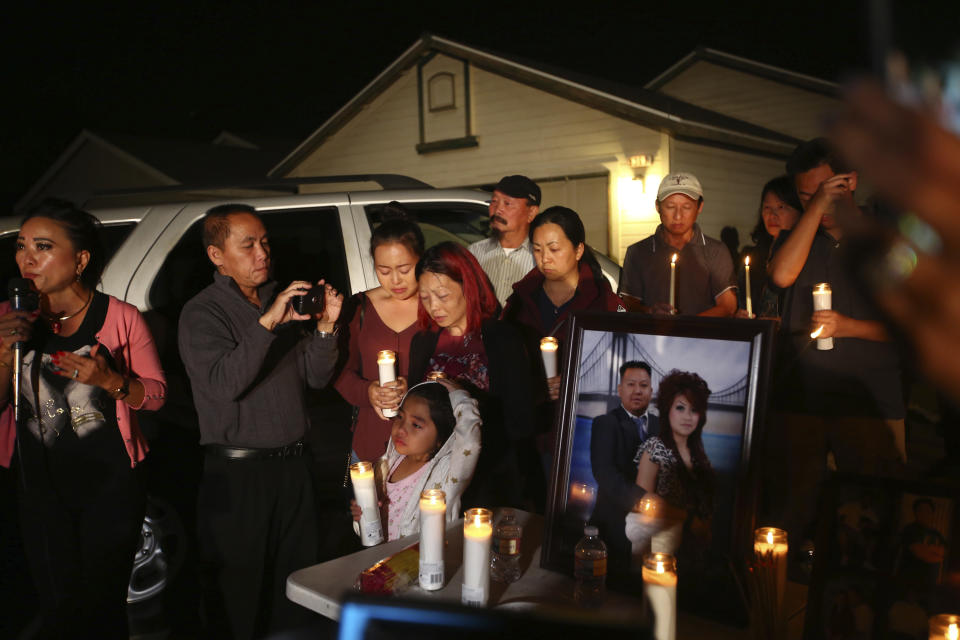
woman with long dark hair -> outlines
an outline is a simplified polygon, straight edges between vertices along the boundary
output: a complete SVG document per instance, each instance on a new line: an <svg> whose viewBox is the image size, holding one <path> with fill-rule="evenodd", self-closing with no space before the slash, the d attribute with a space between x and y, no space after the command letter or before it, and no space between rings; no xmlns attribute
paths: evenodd
<svg viewBox="0 0 960 640"><path fill-rule="evenodd" d="M771 287L766 271L768 262L773 252L773 247L781 231L792 229L802 212L802 206L798 198L793 180L790 176L784 175L768 181L762 189L757 223L750 234L755 246L743 248L743 256L750 255L752 304L756 314L763 317L774 317L779 315L779 291ZM745 317L745 312L738 314Z"/></svg>
<svg viewBox="0 0 960 640"><path fill-rule="evenodd" d="M502 318L517 327L525 337L531 357L535 355L539 372L543 374L542 362L539 356L539 339L548 336L560 336L566 321L573 312L583 310L613 311L625 310L620 299L604 276L597 260L585 242L585 228L578 214L567 207L555 206L543 211L534 218L529 231L536 266L521 280L513 285L514 292L507 301ZM559 395L560 375L546 379L550 399L555 400Z"/></svg>
<svg viewBox="0 0 960 640"><path fill-rule="evenodd" d="M64 201L47 201L24 217L17 242L16 260L21 276L30 281L39 298L38 312L12 311L7 301L0 306L0 464L17 466L21 532L30 569L39 592L44 637L128 638L125 599L146 505L146 495L137 464L144 459L148 446L137 424L135 409L157 410L165 402L165 377L150 333L137 308L95 290L106 262L96 218ZM12 392L13 343L24 343L20 382L21 421L15 425Z"/></svg>
<svg viewBox="0 0 960 640"><path fill-rule="evenodd" d="M397 202L385 205L381 224L373 230L370 242L370 251L380 286L353 296L351 303L352 315L347 324L348 355L346 363L335 383L335 388L356 409L353 427L352 456L358 460L374 461L385 453L391 430L391 422L382 412L386 409L396 409L406 390L411 339L416 332L419 304L416 265L424 251L424 237L419 227ZM399 371L397 382L380 385L377 358L380 350L394 350Z"/></svg>
<svg viewBox="0 0 960 640"><path fill-rule="evenodd" d="M422 381L430 372L440 372L464 386L479 402L482 421L482 450L473 482L464 497L464 506L503 505L524 506L517 491L521 481L517 452L530 446L533 424L528 362L521 338L511 325L496 319L499 307L493 288L476 259L467 249L452 242L443 242L432 247L423 254L416 268L421 306L418 323L420 328L411 343L409 378L412 383Z"/></svg>
<svg viewBox="0 0 960 640"><path fill-rule="evenodd" d="M703 445L702 434L707 417L707 401L711 392L705 381L696 373L673 370L660 381L656 402L659 414L659 435L650 438L642 444L636 483L645 490L660 495L670 506L686 511L684 543L688 542L689 534L702 541L709 541L713 506L715 475Z"/></svg>

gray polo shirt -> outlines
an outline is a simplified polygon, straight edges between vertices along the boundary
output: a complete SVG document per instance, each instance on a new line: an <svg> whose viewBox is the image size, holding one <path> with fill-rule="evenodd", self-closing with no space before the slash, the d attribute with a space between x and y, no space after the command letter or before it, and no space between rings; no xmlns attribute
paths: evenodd
<svg viewBox="0 0 960 640"><path fill-rule="evenodd" d="M468 249L476 258L492 283L498 300L502 307L513 292L512 285L522 279L535 266L531 242L527 239L516 249L509 252L504 250L496 238L490 238L470 244Z"/></svg>
<svg viewBox="0 0 960 640"><path fill-rule="evenodd" d="M330 380L337 359L337 342L335 338L305 334L301 323L287 323L270 332L258 322L277 290L276 282L268 282L259 288L261 304L259 309L249 302L231 278L216 273L212 284L185 304L179 320L179 350L191 383L201 434L201 444L219 444L244 447L269 448L290 444L305 436L308 425L305 396L306 387L322 387Z"/></svg>
<svg viewBox="0 0 960 640"><path fill-rule="evenodd" d="M665 241L666 231L660 224L653 235L628 247L622 268L618 292L639 298L646 306L669 302L670 265L672 254L678 253L676 272L676 306L680 314L695 315L715 306L717 297L727 290L736 288L736 275L729 251L722 242L705 236L695 223L691 240L679 252Z"/></svg>

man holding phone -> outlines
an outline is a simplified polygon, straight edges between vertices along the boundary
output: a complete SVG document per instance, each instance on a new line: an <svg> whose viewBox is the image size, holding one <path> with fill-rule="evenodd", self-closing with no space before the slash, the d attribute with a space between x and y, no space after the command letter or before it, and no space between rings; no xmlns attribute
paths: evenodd
<svg viewBox="0 0 960 640"><path fill-rule="evenodd" d="M203 240L207 255L215 267L214 282L185 304L179 321L179 348L192 387L205 454L204 469L198 499L198 522L205 614L210 634L242 638L265 636L308 620L303 609L285 599L285 581L290 572L316 562L318 528L313 493L309 454L304 451L303 438L309 425L304 390L325 386L331 378L337 358L336 323L343 297L322 280L323 311L309 315L298 313L291 303L312 288L312 283L297 280L282 290L270 278L270 250L267 233L254 208L237 203L210 208L203 221ZM315 331L305 336L299 321L315 321Z"/></svg>

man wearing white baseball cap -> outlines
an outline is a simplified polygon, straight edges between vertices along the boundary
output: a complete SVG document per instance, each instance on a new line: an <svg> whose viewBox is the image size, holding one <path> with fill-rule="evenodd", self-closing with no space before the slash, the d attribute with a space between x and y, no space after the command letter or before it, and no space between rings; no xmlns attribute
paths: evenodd
<svg viewBox="0 0 960 640"><path fill-rule="evenodd" d="M696 223L704 203L702 187L698 179L690 173L675 173L662 178L655 205L662 221L653 235L628 247L625 257L619 285L619 294L636 299L634 306L642 312L726 317L734 315L737 309L736 276L729 251L720 241L705 236ZM676 254L675 281L675 304L670 305L671 260Z"/></svg>

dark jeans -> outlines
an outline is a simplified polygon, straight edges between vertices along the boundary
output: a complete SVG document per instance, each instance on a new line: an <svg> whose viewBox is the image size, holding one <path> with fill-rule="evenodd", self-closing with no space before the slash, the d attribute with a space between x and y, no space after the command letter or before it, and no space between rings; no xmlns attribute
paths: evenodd
<svg viewBox="0 0 960 640"><path fill-rule="evenodd" d="M38 591L40 608L43 619L42 638L129 638L126 609L127 590L145 511L146 494L138 472L132 468L129 474L123 474L80 505L64 504L57 492L44 485L28 483L26 488L20 485L19 504L22 538L30 570Z"/></svg>
<svg viewBox="0 0 960 640"><path fill-rule="evenodd" d="M198 522L205 615L207 624L206 637L225 638L252 638L307 624L314 618L311 612L289 601L285 594L287 576L292 572L317 563L318 529L310 466L311 457L308 453L299 457L232 460L206 455L198 500Z"/></svg>

